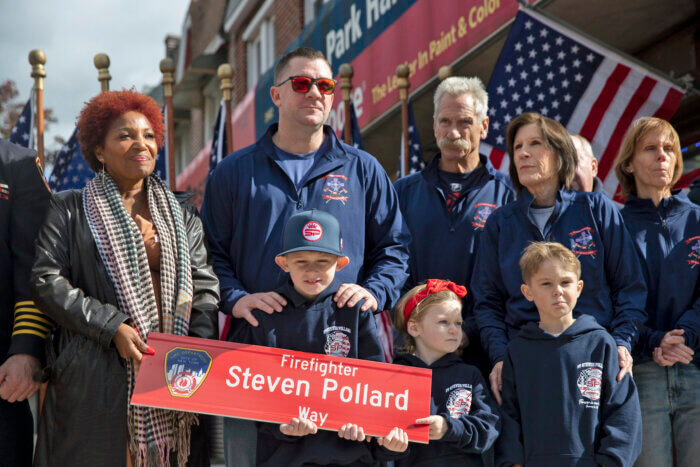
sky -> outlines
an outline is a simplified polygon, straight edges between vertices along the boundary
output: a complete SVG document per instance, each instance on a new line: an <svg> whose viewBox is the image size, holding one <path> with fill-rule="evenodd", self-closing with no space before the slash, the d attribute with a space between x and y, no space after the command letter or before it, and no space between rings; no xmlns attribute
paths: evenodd
<svg viewBox="0 0 700 467"><path fill-rule="evenodd" d="M18 100L27 101L33 84L28 56L30 51L37 48L46 52L44 107L53 109L59 121L51 125L44 138L47 148L55 149L54 134L68 139L74 128L77 117L84 103L101 90L93 62L94 54L107 52L111 62L109 70L112 77L110 90L135 87L139 91L159 84L162 78L158 63L165 57L165 36L169 34L180 35L190 0L184 0L0 0L0 82L10 79L14 80L20 93Z"/></svg>

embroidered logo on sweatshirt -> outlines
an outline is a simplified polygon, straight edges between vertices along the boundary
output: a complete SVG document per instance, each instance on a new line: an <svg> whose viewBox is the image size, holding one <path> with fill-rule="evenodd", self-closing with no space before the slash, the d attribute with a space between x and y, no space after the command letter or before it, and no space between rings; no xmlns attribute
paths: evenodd
<svg viewBox="0 0 700 467"><path fill-rule="evenodd" d="M348 335L351 334L351 330L346 327L336 326L332 326L327 328L323 331L326 336L326 341L324 348L325 353L330 356L345 357L349 354L351 345Z"/></svg>
<svg viewBox="0 0 700 467"><path fill-rule="evenodd" d="M692 268L700 264L700 236L696 236L685 240L685 244L689 245L690 251L688 255L687 263Z"/></svg>
<svg viewBox="0 0 700 467"><path fill-rule="evenodd" d="M453 385L446 389L446 392L450 392L446 403L446 407L451 417L455 419L459 419L463 415L469 414L472 401L472 387L468 384L462 384L458 385Z"/></svg>
<svg viewBox="0 0 700 467"><path fill-rule="evenodd" d="M577 386L583 398L579 399L579 405L583 405L590 408L598 410L602 384L603 366L601 363L589 362L576 365L579 372L577 380Z"/></svg>
<svg viewBox="0 0 700 467"><path fill-rule="evenodd" d="M331 200L340 201L344 206L349 197L347 187L346 189L346 184L349 179L347 176L339 174L328 174L321 178L326 181L325 182L322 192L322 197L328 204Z"/></svg>
<svg viewBox="0 0 700 467"><path fill-rule="evenodd" d="M570 248L572 252L578 256L581 255L593 255L597 254L597 251L593 236L595 232L591 227L585 227L578 230L573 231L569 233L570 241Z"/></svg>
<svg viewBox="0 0 700 467"><path fill-rule="evenodd" d="M474 217L472 222L472 226L477 229L484 227L488 217L499 207L495 205L487 203L478 203L473 206L477 211Z"/></svg>

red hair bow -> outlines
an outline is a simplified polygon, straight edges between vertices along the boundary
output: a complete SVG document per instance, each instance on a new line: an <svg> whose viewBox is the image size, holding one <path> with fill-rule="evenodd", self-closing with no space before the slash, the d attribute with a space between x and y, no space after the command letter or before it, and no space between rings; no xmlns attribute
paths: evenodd
<svg viewBox="0 0 700 467"><path fill-rule="evenodd" d="M411 313L421 301L430 295L447 290L451 291L460 298L462 298L467 295L467 291L465 287L454 283L454 282L437 279L429 279L425 288L414 295L406 304L404 308L404 313L405 323L407 324Z"/></svg>

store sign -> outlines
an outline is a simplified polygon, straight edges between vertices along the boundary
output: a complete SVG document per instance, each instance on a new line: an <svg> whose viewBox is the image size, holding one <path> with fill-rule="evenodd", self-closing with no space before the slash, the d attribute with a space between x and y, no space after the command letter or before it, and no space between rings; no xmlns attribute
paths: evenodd
<svg viewBox="0 0 700 467"><path fill-rule="evenodd" d="M518 3L512 0L370 0L331 1L321 10L317 19L302 32L301 36L290 44L288 51L300 46L308 46L324 52L337 79L339 66L343 63L350 63L354 70L352 97L360 127L367 125L399 102L396 73L397 65L404 64L408 65L411 89L415 89L436 76L441 66L450 64L482 42L514 18L518 10ZM269 96L269 90L273 83L271 69L259 81L256 92L256 132L260 137L270 124L277 120L277 111ZM329 122L339 134L344 124L344 107L341 90L338 85Z"/></svg>
<svg viewBox="0 0 700 467"><path fill-rule="evenodd" d="M415 420L430 415L431 370L346 358L158 333L149 333L148 344L156 351L154 356L143 356L131 404L279 423L289 422L293 417L303 417L312 421L321 429L336 430L350 422L362 427L367 435L384 436L397 426L407 431L410 441L428 443L428 425L414 425Z"/></svg>

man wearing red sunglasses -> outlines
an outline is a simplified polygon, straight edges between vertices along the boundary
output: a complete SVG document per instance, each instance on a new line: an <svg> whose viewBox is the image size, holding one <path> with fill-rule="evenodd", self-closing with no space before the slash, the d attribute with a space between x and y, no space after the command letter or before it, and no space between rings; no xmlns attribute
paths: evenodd
<svg viewBox="0 0 700 467"><path fill-rule="evenodd" d="M279 122L271 125L264 136L254 144L229 155L219 163L208 181L201 212L216 273L220 280L223 312L234 315L232 329L244 319L254 326L259 325L250 311L258 309L268 313L280 312L288 301L276 291L287 279L273 261L282 244L282 230L288 218L303 210L317 209L329 212L337 218L341 227L344 254L350 258L350 264L335 275L341 284L334 298L339 307L352 306L363 300L362 311L389 309L397 299L407 275L409 233L400 211L397 195L385 171L373 156L340 141L331 127L325 124L333 104L335 84L330 66L321 52L303 46L284 55L275 67L270 96L279 112ZM256 432L249 422L225 419L225 436L227 465L253 465L255 461Z"/></svg>

